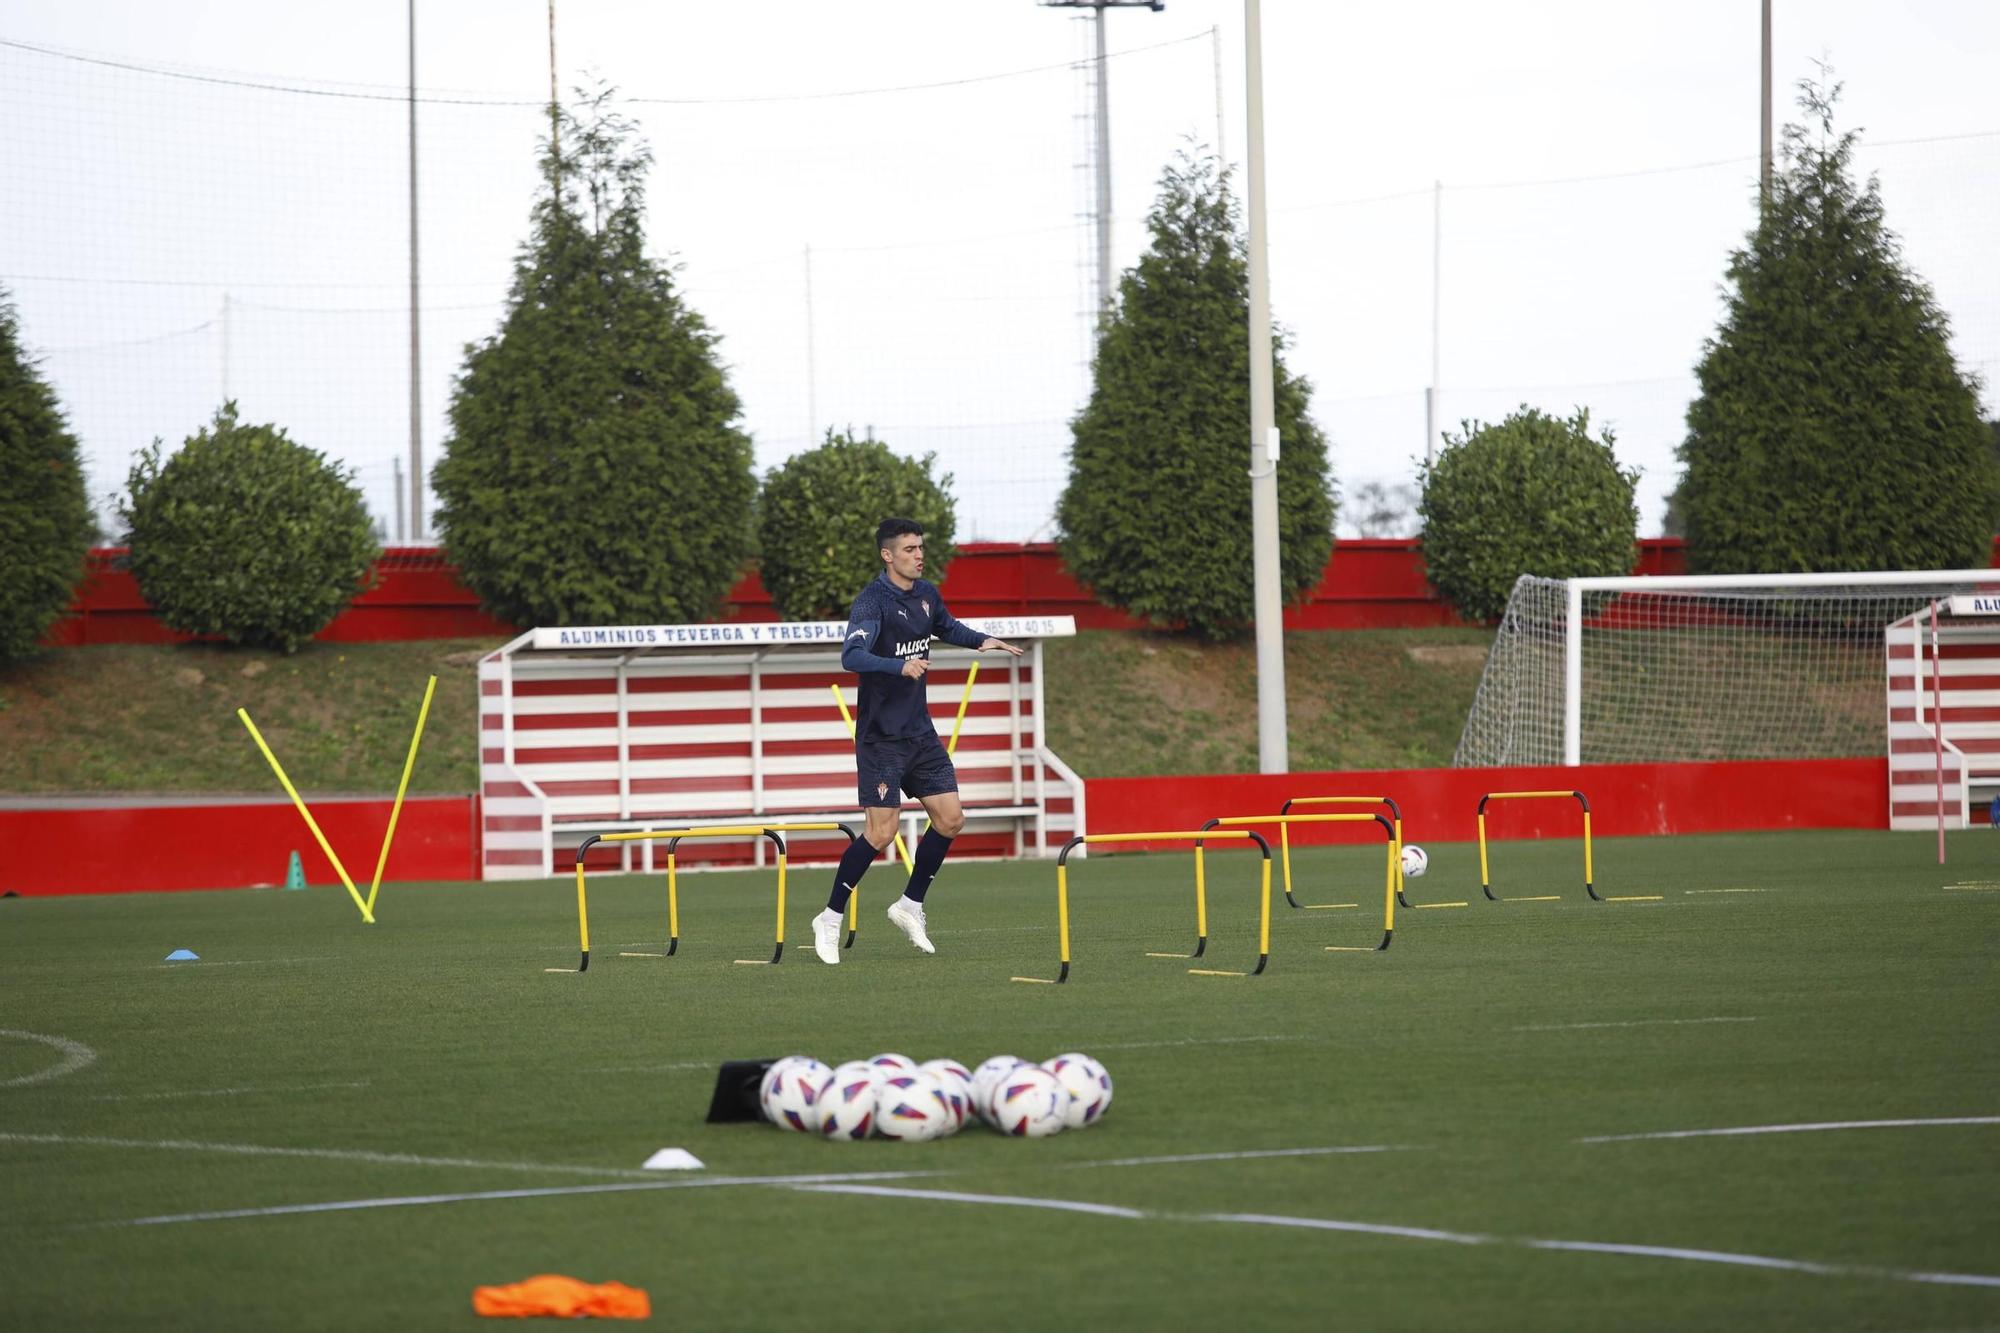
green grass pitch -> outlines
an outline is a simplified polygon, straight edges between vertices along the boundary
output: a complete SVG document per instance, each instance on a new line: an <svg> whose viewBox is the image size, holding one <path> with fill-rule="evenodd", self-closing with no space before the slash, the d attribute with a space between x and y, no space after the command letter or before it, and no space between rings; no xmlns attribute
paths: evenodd
<svg viewBox="0 0 2000 1333"><path fill-rule="evenodd" d="M574 975L576 933L572 882L385 887L371 928L339 888L0 901L0 1328L398 1329L472 1327L471 1288L551 1272L647 1287L661 1327L864 1329L923 1313L963 1327L2000 1328L2000 1124L1975 1123L1589 1142L1605 1137L1752 1126L2000 1117L2000 834L1957 834L1945 869L1922 836L1855 832L1600 841L1599 890L1660 901L1587 903L1575 842L1495 844L1495 889L1559 902L1483 902L1473 847L1436 844L1411 900L1470 906L1402 912L1388 953L1326 951L1379 937L1380 853L1358 848L1297 853L1302 902L1358 901L1355 910L1291 911L1275 893L1272 963L1264 977L1190 976L1187 961L1146 957L1192 944L1192 868L1187 854L1095 856L1072 867L1074 974L1066 987L1009 982L1056 972L1054 866L1038 862L949 866L931 902L938 957L919 956L880 915L902 874L880 862L865 883L861 939L837 970L813 960L807 919L824 896L824 868L796 871L784 964L735 966L770 953L771 872L685 876L678 958L620 957L662 947L665 895L659 878L594 878L591 970ZM973 1129L934 1144L829 1144L759 1126L702 1124L717 1061L806 1051L830 1062L892 1050L975 1063L999 1051L1040 1059L1071 1048L1098 1054L1117 1082L1104 1123L1036 1142ZM1210 968L1247 968L1255 958L1254 855L1212 852ZM880 1173L919 1173L814 1190L741 1178ZM702 1173L640 1173L639 1163L670 1144L705 1160Z"/></svg>

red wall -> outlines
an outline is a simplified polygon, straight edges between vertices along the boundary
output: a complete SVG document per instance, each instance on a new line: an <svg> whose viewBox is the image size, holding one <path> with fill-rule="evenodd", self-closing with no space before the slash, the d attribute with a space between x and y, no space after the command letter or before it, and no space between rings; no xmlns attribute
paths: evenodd
<svg viewBox="0 0 2000 1333"><path fill-rule="evenodd" d="M1575 768L1444 769L1267 775L1095 779L1087 782L1087 822L1090 833L1192 830L1213 817L1275 812L1290 798L1317 795L1388 795L1400 803L1406 841L1468 841L1476 838L1476 811L1481 795L1498 790L1581 789L1590 801L1595 836L1648 835L1803 828L1886 828L1888 796L1886 766L1880 757L1723 763L1591 765ZM1575 835L1580 829L1579 807L1573 799L1493 802L1488 811L1488 838L1498 839ZM1302 843L1358 842L1380 837L1373 824L1294 825L1291 838Z"/></svg>
<svg viewBox="0 0 2000 1333"><path fill-rule="evenodd" d="M1427 583L1420 545L1416 539L1358 539L1339 542L1320 582L1305 601L1286 610L1284 623L1291 629L1405 628L1464 624ZM515 628L486 614L437 549L390 547L376 564L376 583L316 637L330 643L512 635ZM956 615L1068 614L1083 628L1140 628L1139 622L1099 603L1067 573L1053 544L968 543L950 567L945 589ZM172 643L188 639L157 622L130 574L116 566L124 548L94 550L69 615L52 629L48 641L56 646L120 643ZM767 622L779 618L754 570L740 581L725 600L727 619ZM1642 540L1635 573L1684 573L1685 551L1677 539Z"/></svg>
<svg viewBox="0 0 2000 1333"><path fill-rule="evenodd" d="M248 887L284 883L290 852L299 851L307 882L316 885L340 883L331 865L289 801L199 805L0 809L0 892L54 894ZM406 798L384 876L385 881L478 879L477 800L471 796ZM373 872L393 801L382 799L312 801L313 815L364 896Z"/></svg>
<svg viewBox="0 0 2000 1333"><path fill-rule="evenodd" d="M1093 833L1194 829L1211 817L1274 812L1289 798L1308 795L1389 794L1402 805L1408 841L1471 840L1478 797L1493 790L1582 788L1592 802L1594 834L1609 836L1801 828L1886 827L1886 769L1880 758L1820 761L1435 770L1101 779L1087 781L1088 823ZM309 883L335 884L339 880L288 802L83 810L0 810L0 892L51 894L232 887L282 883L290 851L300 851ZM406 801L386 881L478 879L476 798L442 797ZM364 892L392 802L383 800L320 801L314 814ZM1580 822L1573 800L1495 802L1488 813L1490 838L1574 837ZM1372 825L1300 825L1292 839L1303 844L1359 841L1377 836Z"/></svg>

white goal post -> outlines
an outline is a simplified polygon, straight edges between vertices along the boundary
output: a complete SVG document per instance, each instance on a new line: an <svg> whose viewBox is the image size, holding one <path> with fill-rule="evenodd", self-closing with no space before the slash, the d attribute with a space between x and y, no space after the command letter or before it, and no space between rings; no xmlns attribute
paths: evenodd
<svg viewBox="0 0 2000 1333"><path fill-rule="evenodd" d="M1892 785L1902 767L1915 767L1916 739L1929 736L1940 755L1993 743L1991 782L2000 787L2000 620L1973 611L2000 592L2000 569L1773 575L1647 576L1559 580L1525 576L1516 581L1453 762L1459 767L1839 757L1882 753L1886 704ZM1912 661L1910 618L1940 604L1941 658L1925 650ZM1956 811L1982 777L1976 757L1963 768ZM1919 688L1940 684L1949 695L1940 711L1916 698ZM1928 754L1920 758L1926 776L1941 761ZM1991 701L1970 686L1995 685ZM1933 794L1925 823L1938 817Z"/></svg>

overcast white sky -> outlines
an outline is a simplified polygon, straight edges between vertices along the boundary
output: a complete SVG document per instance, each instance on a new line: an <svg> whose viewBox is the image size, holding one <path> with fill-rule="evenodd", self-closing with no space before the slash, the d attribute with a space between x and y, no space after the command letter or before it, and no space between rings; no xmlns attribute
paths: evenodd
<svg viewBox="0 0 2000 1333"><path fill-rule="evenodd" d="M1264 40L1274 306L1330 436L1340 486L1409 480L1424 446L1423 388L1432 381L1433 182L1443 182L1439 376L1443 421L1584 405L1617 430L1620 457L1642 470L1642 533L1656 530L1702 339L1713 332L1725 259L1751 222L1758 140L1758 0L1409 0L1393 5L1266 0ZM1084 395L1091 250L1083 79L1065 65L1086 49L1087 22L1027 0L957 0L902 6L774 0L753 4L557 0L558 60L566 87L588 68L620 87L655 150L651 244L681 260L688 297L716 328L763 467L782 461L828 425L869 425L901 451L933 452L956 477L963 539L1041 537L1063 475L1067 420ZM182 438L227 394L353 466L383 513L407 442L405 7L401 0L289 4L4 0L0 14L1 273L86 445L97 494L119 487L132 451L156 434ZM2000 6L1983 0L1778 0L1774 26L1780 121L1792 113L1790 86L1829 56L1909 257L1952 316L1961 366L2000 378L2000 117L1990 92L2000 46ZM417 0L418 84L420 107L425 457L434 462L460 346L492 330L525 221L549 68L546 0ZM1215 141L1242 162L1242 5L1231 0L1168 0L1167 10L1111 13L1115 255L1131 262L1161 166L1180 145Z"/></svg>

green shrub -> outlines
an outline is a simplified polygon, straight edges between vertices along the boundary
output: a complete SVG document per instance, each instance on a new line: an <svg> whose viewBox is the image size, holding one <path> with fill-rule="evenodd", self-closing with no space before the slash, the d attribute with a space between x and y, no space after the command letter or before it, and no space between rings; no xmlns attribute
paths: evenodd
<svg viewBox="0 0 2000 1333"><path fill-rule="evenodd" d="M1162 626L1180 626L1211 637L1226 637L1252 618L1252 587L1247 258L1237 228L1237 207L1212 159L1183 159L1163 173L1161 194L1148 220L1152 241L1135 266L1121 277L1118 306L1099 335L1090 401L1074 421L1069 480L1056 512L1067 568L1103 601ZM1288 599L1315 586L1332 549L1334 510L1325 439L1308 414L1310 385L1285 370L1280 336L1273 351L1275 421L1282 437L1278 467L1280 587Z"/></svg>
<svg viewBox="0 0 2000 1333"><path fill-rule="evenodd" d="M141 453L128 478L129 497L119 511L128 529L129 565L142 593L165 624L183 632L292 652L333 619L363 587L379 551L360 491L345 470L290 439L278 426L240 424L235 402L226 403L206 426L163 461L159 439Z"/></svg>
<svg viewBox="0 0 2000 1333"><path fill-rule="evenodd" d="M0 479L0 641L0 663L26 657L69 605L95 531L76 439L68 430L56 396L23 351L14 307L0 294Z"/></svg>
<svg viewBox="0 0 2000 1333"><path fill-rule="evenodd" d="M1423 552L1432 584L1469 620L1497 619L1517 578L1524 573L1554 578L1629 575L1634 562L1637 515L1634 494L1638 473L1618 467L1609 430L1592 439L1585 409L1564 421L1525 406L1495 426L1469 421L1460 435L1445 434L1443 450L1420 473Z"/></svg>
<svg viewBox="0 0 2000 1333"><path fill-rule="evenodd" d="M1789 572L1980 567L1990 563L2000 484L1972 378L1960 372L1950 352L1948 322L1928 287L1904 263L1874 180L1858 186L1851 173L1855 133L1834 134L1833 111L1839 88L1801 83L1800 105L1817 125L1785 127L1786 161L1748 244L1730 257L1728 309L1697 370L1701 395L1689 406L1676 517L1685 523L1691 568L1699 572Z"/></svg>
<svg viewBox="0 0 2000 1333"><path fill-rule="evenodd" d="M954 551L955 518L950 474L933 479L934 454L916 460L895 455L884 443L829 432L823 445L792 457L768 474L757 507L762 580L784 618L796 620L843 619L858 591L883 568L874 540L875 528L885 516L908 517L925 527L925 579L941 584Z"/></svg>
<svg viewBox="0 0 2000 1333"><path fill-rule="evenodd" d="M749 550L756 483L750 440L735 424L741 410L715 352L716 338L676 291L670 269L644 253L644 177L652 159L629 123L605 110L606 93L597 95L587 121L564 115L559 145L544 144L542 194L534 206L530 238L518 257L506 314L497 335L469 348L450 406L451 434L433 474L439 531L448 554L489 611L522 626L687 621L707 618L743 569Z"/></svg>

